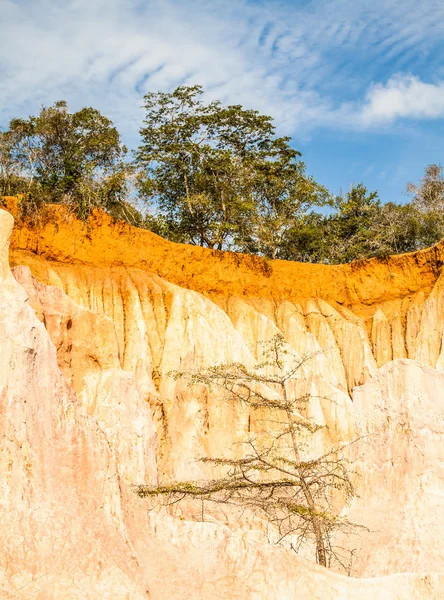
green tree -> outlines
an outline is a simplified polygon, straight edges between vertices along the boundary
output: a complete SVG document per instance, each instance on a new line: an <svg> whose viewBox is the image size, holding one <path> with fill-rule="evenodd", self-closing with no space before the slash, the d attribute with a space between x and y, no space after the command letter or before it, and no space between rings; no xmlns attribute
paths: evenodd
<svg viewBox="0 0 444 600"><path fill-rule="evenodd" d="M287 233L293 229L300 227L309 210L316 206L331 205L332 200L326 188L318 184L313 178L306 175L305 170L305 164L297 158L301 154L289 146L290 138L285 137L271 140L260 151L258 157L253 161L252 193L255 209L253 220L250 227L250 235L240 248L245 251L253 251L272 259L285 257L285 250Z"/></svg>
<svg viewBox="0 0 444 600"><path fill-rule="evenodd" d="M372 225L381 206L377 191L369 193L363 183L352 186L345 196L338 196L336 200L336 213L331 220L330 226L333 234L334 242L331 249L332 262L348 262L366 257L374 251Z"/></svg>
<svg viewBox="0 0 444 600"><path fill-rule="evenodd" d="M347 194L336 198L333 214L323 215L313 212L305 215L296 228L288 230L282 253L283 258L308 262L321 262L329 264L338 264L371 257L383 258L391 254L413 251L437 241L434 221L430 217L430 213L422 214L414 202L402 205L391 203L381 204L376 192L369 193L364 185L360 184L352 187Z"/></svg>
<svg viewBox="0 0 444 600"><path fill-rule="evenodd" d="M298 222L287 230L281 242L281 258L295 261L317 263L332 263L332 248L335 242L333 236L332 225L332 218L320 213L311 211L300 218Z"/></svg>
<svg viewBox="0 0 444 600"><path fill-rule="evenodd" d="M329 215L321 215L313 213L304 216L298 224L288 230L283 245L283 257L289 259L310 262L323 262L331 264L348 262L377 254L377 245L375 239L374 225L381 210L381 206L377 192L369 192L362 183L351 187L345 196L341 195L337 196L333 203L334 212Z"/></svg>
<svg viewBox="0 0 444 600"><path fill-rule="evenodd" d="M238 459L204 458L204 462L225 471L223 476L209 480L175 483L157 486L139 485L135 492L141 497L164 497L167 503L175 503L188 498L249 508L276 529L279 543L287 538L291 539L291 547L296 551L307 542L314 544L316 561L329 568L336 562L349 571L342 549L334 548L333 537L336 530L349 531L356 527L333 508L333 498L339 494L345 503L354 495L351 466L345 454L345 446L332 448L321 454L307 454L307 442L322 427L305 416L307 405L311 398L308 393L297 397L294 382L303 377L303 366L317 354L297 360L289 352L282 335L278 334L269 342L263 344L263 352L258 363L250 368L240 362L218 365L194 373L184 372L172 373L175 378L187 378L191 386L203 385L220 391L223 399L248 405L254 412L266 410L268 416L261 419L262 429L260 439L245 439L246 457Z"/></svg>
<svg viewBox="0 0 444 600"><path fill-rule="evenodd" d="M201 100L202 86L181 86L171 93L150 93L145 96L146 119L140 132L142 140L136 155L136 163L140 169L139 188L141 194L151 205L159 222L158 229L172 239L219 249L227 247L277 256L280 234L305 206L324 198L327 193L304 175L304 164L297 160L299 153L290 147L288 138L276 136L271 117L260 115L256 110L247 110L238 105L224 106L217 101L206 104Z"/></svg>
<svg viewBox="0 0 444 600"><path fill-rule="evenodd" d="M414 251L428 244L424 241L428 235L427 230L427 226L416 207L411 203L401 205L390 202L381 205L380 210L376 212L370 226L372 237L371 247L369 249L369 256L385 257L392 254L396 254Z"/></svg>
<svg viewBox="0 0 444 600"><path fill-rule="evenodd" d="M94 205L106 207L120 201L125 194L126 176L126 166L124 162L125 148L121 143L119 134L111 121L92 108L85 108L73 113L69 112L66 102L61 101L48 108L43 108L37 116L32 116L27 119L13 119L10 123L9 135L13 136L14 140L10 155L13 162L20 167L21 174L27 178L29 188L37 184L47 201L72 204L80 215L86 216Z"/></svg>

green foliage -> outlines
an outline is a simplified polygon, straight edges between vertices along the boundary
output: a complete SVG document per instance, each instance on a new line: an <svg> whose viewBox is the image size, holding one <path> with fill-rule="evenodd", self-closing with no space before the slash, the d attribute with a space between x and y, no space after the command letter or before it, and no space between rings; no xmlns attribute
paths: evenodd
<svg viewBox="0 0 444 600"><path fill-rule="evenodd" d="M369 193L362 183L352 187L345 197L339 196L336 200L336 213L334 218L330 219L331 241L337 242L331 244L330 253L332 257L332 262L348 262L352 260L364 258L373 252L373 234L371 225L375 221L381 206L377 192Z"/></svg>
<svg viewBox="0 0 444 600"><path fill-rule="evenodd" d="M347 262L367 256L374 252L373 244L374 238L371 226L379 214L381 207L377 193L369 193L363 184L352 187L346 195L336 197L333 204L334 212L328 216L312 213L308 215L289 231L287 236L284 257L288 259L299 260L310 262L324 262L328 263Z"/></svg>
<svg viewBox="0 0 444 600"><path fill-rule="evenodd" d="M279 138L274 140L267 149L266 153L261 155L254 165L254 175L252 187L252 196L255 208L249 234L240 244L240 249L249 252L255 252L269 258L282 258L288 232L299 224L310 208L331 205L332 200L326 188L315 182L313 178L306 176L304 163L295 158L300 154L289 146L290 138Z"/></svg>
<svg viewBox="0 0 444 600"><path fill-rule="evenodd" d="M411 183L407 184L406 189L408 194L413 195L412 206L416 213L416 220L418 224L418 232L419 244L423 246L431 245L435 243L444 236L444 171L441 165L432 164L426 167L424 176L418 184Z"/></svg>
<svg viewBox="0 0 444 600"><path fill-rule="evenodd" d="M345 195L332 198L326 189L305 173L305 164L299 159L300 154L290 146L290 137L276 137L272 119L237 105L224 107L220 102L204 103L201 98L203 92L200 86L181 86L171 93L150 93L145 98L146 118L141 132L142 142L137 153L136 162L140 170L138 181L140 194L153 209L146 221L147 226L160 235L174 241L198 244L217 249L232 249L271 258L335 264L372 257L383 258L390 254L412 251L437 242L444 234L444 178L441 167L431 164L419 185L409 184L408 191L416 196L412 202L402 206L392 203L382 204L376 192L369 192L363 184L354 185ZM325 205L332 209L328 215L317 210Z"/></svg>
<svg viewBox="0 0 444 600"><path fill-rule="evenodd" d="M402 205L391 203L381 204L377 192L369 193L363 184L354 185L347 194L336 198L333 213L329 215L323 215L313 212L303 217L296 226L288 231L283 246L282 257L289 260L297 260L307 262L321 262L329 264L338 264L371 257L383 258L392 254L414 251L437 243L444 236L444 213L441 207L444 196L444 181L441 168L432 167L433 181L430 181L430 167L426 171L426 175L419 186L409 185L410 194L414 189L416 195L413 201ZM426 203L422 198L423 195L428 199Z"/></svg>
<svg viewBox="0 0 444 600"><path fill-rule="evenodd" d="M120 142L120 136L111 121L92 108L84 108L77 112L70 113L65 102L61 101L51 107L42 109L38 116L31 116L27 119L12 119L9 131L3 134L3 138L9 145L2 154L3 160L13 166L13 172L19 173L25 183L20 192L42 193L47 202L66 203L72 206L79 217L86 218L94 207L111 208L126 195L127 166L124 162L125 149Z"/></svg>
<svg viewBox="0 0 444 600"><path fill-rule="evenodd" d="M291 138L276 136L272 118L238 105L225 106L217 101L204 103L202 86L179 86L173 93L153 92L145 96L146 117L140 131L141 142L132 165L126 159L126 149L114 124L93 107L71 113L63 100L26 119L12 119L8 131L0 131L0 196L21 195L20 216L37 223L47 202L65 203L83 220L97 206L118 219L124 219L132 225L146 228L169 240L202 245L216 250L227 249L256 254L265 258L334 264L412 251L435 244L444 236L444 173L441 165L429 165L419 183L408 183L406 190L413 200L404 204L382 203L376 192L371 192L361 183L335 198L326 189L307 174L299 152L290 146ZM135 187L141 201L135 206Z"/></svg>
<svg viewBox="0 0 444 600"><path fill-rule="evenodd" d="M145 98L146 117L141 132L142 142L137 153L136 162L140 169L139 190L143 197L158 209L158 216L153 218L156 227L171 239L205 246L216 249L229 248L258 252L266 256L277 256L282 233L306 207L325 202L328 196L327 191L305 176L305 167L297 158L300 154L289 145L290 138L276 136L271 117L260 115L256 110L247 110L238 105L224 106L219 102L204 103L200 98L203 92L200 86L181 86L171 93L149 93Z"/></svg>

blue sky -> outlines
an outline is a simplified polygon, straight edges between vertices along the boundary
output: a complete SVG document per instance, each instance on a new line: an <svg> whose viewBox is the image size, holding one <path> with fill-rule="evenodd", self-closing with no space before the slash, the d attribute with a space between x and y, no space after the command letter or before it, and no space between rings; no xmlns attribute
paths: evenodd
<svg viewBox="0 0 444 600"><path fill-rule="evenodd" d="M209 97L257 109L274 117L280 133L291 135L296 148L301 150L309 173L335 193L359 181L380 192L382 200L406 201L402 192L407 181L418 180L427 164L444 162L444 0L255 0L1 0L0 73L0 124L6 126L9 118L37 113L40 107L65 98L73 109L93 105L115 121L129 146L137 145L137 133L143 114L140 107L143 94L156 90L168 91L182 83L202 83Z"/></svg>

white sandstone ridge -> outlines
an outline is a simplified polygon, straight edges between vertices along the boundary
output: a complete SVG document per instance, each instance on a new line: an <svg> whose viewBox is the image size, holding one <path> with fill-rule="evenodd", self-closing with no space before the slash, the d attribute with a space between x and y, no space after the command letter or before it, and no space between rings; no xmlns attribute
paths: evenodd
<svg viewBox="0 0 444 600"><path fill-rule="evenodd" d="M211 300L196 292L182 288L155 276L138 273L137 290L123 294L126 303L116 302L120 309L112 311L114 320L99 309L80 308L56 286L44 286L32 277L27 267L15 267L14 274L29 294L30 302L46 326L58 350L59 366L83 399L90 396L91 381L97 380L98 374L121 365L126 373L133 373L139 394L150 402L158 428L159 458L158 470L162 476L185 479L198 476L202 468L194 459L201 456L220 456L232 451L241 453L248 426L252 432L262 427L257 414L246 407L221 402L220 397L204 388L190 390L184 382L176 381L168 374L172 371L205 367L227 361L236 361L251 364L258 349L257 342L269 339L281 331L272 320L238 300L232 302L232 318ZM300 396L309 391L314 397L309 407L309 415L322 425L327 424L329 435L334 441L351 439L353 431L351 405L339 352L329 328L323 345L332 344L324 352L318 340L300 324L300 314L289 302L279 313L283 332L295 357L318 353L306 369ZM365 335L359 326L349 322L346 328L349 339L365 343ZM363 350L360 369L366 373L366 360L372 373L377 370L370 352ZM320 315L311 314L310 318L323 332L323 320L319 324ZM119 330L123 313L124 331ZM332 397L334 402L323 399Z"/></svg>
<svg viewBox="0 0 444 600"><path fill-rule="evenodd" d="M11 277L7 257L12 218L0 210L0 407L4 432L0 440L1 479L0 524L3 546L0 558L0 597L31 599L109 599L232 600L438 600L444 596L444 581L439 560L443 454L442 409L442 373L411 361L394 361L378 371L370 352L358 350L356 359L363 370L352 377L361 381L368 364L367 383L354 391L353 405L346 393L343 356L352 356L351 340L367 340L362 326L316 310L330 311L318 300L309 314L315 334L306 330L294 305L280 307L274 319L233 300L230 314L197 293L140 272L129 304L108 316L101 306L75 303L75 286L70 287L70 298L59 288L44 285L33 278L27 268L17 267L14 273L21 286ZM327 353L305 373L310 389L335 394L334 409L319 402L311 407L313 417L327 424L334 440L348 439L360 431L377 435L358 457L363 475L360 495L348 509L354 521L364 521L371 531L360 538L359 573L391 575L364 579L351 578L323 569L285 549L270 545L259 531L236 531L216 523L185 521L160 512L148 513L146 504L133 493L132 484L156 480L157 473L184 476L194 473L191 458L199 451L217 454L243 434L249 415L234 412L202 389L198 395L165 377L168 370L210 364L223 360L253 360L255 341L272 336L279 327L299 355L342 331L343 342L329 357ZM156 438L152 416L157 424L159 449L156 456Z"/></svg>
<svg viewBox="0 0 444 600"><path fill-rule="evenodd" d="M9 213L0 210L0 401L1 421L0 454L0 514L2 549L0 556L0 580L1 598L84 598L93 599L110 597L138 599L147 598L146 584L123 522L116 458L108 439L95 418L84 415L80 403L58 369L56 350L45 328L38 320L23 289L11 276L7 260L7 244L13 223Z"/></svg>
<svg viewBox="0 0 444 600"><path fill-rule="evenodd" d="M364 385L354 390L353 401L359 432L368 436L359 456L361 479L358 486L358 494L347 511L350 519L367 526L370 531L355 537L356 552L355 573L361 576L372 576L400 572L433 570L444 573L443 531L444 515L444 374L418 362L399 358L382 367L374 378Z"/></svg>

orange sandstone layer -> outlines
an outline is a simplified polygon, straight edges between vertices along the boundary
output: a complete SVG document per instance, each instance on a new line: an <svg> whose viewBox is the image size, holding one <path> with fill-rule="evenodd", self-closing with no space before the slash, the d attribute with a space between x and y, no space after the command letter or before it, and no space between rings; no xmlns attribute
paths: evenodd
<svg viewBox="0 0 444 600"><path fill-rule="evenodd" d="M183 353L196 359L197 345L213 331L224 332L218 345L238 347L226 328L233 326L254 353L258 343L280 330L296 352L328 351L330 367L321 371L333 386L349 391L365 382L379 367L396 358L412 358L434 368L444 369L444 285L440 274L443 261L444 243L418 252L345 265L328 266L282 261L268 261L256 256L227 252L217 252L199 247L169 242L152 233L117 221L97 210L86 223L77 219L62 206L49 205L40 225L33 228L17 221L12 235L10 257L11 266L27 266L39 282L58 287L78 305L112 319L117 337L121 367L157 381L162 366L172 370L171 357L180 355L178 337L183 335ZM221 358L206 346L202 353L214 362ZM17 212L16 199L8 198L5 203L13 214ZM217 309L221 309L229 317L229 324Z"/></svg>
<svg viewBox="0 0 444 600"><path fill-rule="evenodd" d="M172 283L201 293L220 303L224 297L233 296L279 300L285 299L298 302L304 299L319 297L331 303L347 307L364 319L374 313L372 306L409 297L419 292L430 293L440 273L444 258L444 243L417 252L389 257L385 259L373 259L342 265L309 264L278 260L265 260L256 256L237 253L214 251L196 246L173 243L152 233L115 220L101 211L95 211L87 223L78 220L62 206L48 206L48 215L43 224L34 228L16 223L11 240L10 265L27 264L37 278L46 283L48 279L46 261L69 265L73 269L89 266L97 269L115 267L134 268L156 274ZM16 211L16 200L8 197L6 207L13 215Z"/></svg>

